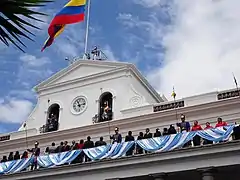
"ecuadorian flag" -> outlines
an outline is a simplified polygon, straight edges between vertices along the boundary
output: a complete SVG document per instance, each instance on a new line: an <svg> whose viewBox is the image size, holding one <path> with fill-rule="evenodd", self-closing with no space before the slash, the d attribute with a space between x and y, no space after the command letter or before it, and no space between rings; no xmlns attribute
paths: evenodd
<svg viewBox="0 0 240 180"><path fill-rule="evenodd" d="M42 51L47 47L48 47L53 43L54 39L62 33L64 29L67 24L72 24L84 21L84 15L86 3L87 0L70 0L58 14L54 17L49 26L48 31L49 37L46 41L41 51Z"/></svg>

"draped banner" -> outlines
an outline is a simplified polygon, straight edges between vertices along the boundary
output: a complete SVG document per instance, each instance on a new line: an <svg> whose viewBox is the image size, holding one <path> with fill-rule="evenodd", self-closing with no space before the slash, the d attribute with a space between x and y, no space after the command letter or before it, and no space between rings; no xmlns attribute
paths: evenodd
<svg viewBox="0 0 240 180"><path fill-rule="evenodd" d="M108 153L110 148L111 148L111 145L105 145L107 146L103 146L87 149L85 149L83 150L85 155L86 155L92 160L97 160L101 159Z"/></svg>
<svg viewBox="0 0 240 180"><path fill-rule="evenodd" d="M89 157L92 161L101 160L107 158L115 159L124 156L129 149L137 144L143 149L152 152L156 152L169 151L177 148L181 148L185 144L193 139L193 137L197 135L207 140L216 142L225 141L229 139L233 131L234 125L230 125L228 126L210 129L199 131L194 131L185 133L181 133L153 138L134 141L130 142L116 143L98 147L88 149L78 150L41 156L38 157L37 161L39 166L47 168L70 163L78 157L83 150L85 155ZM0 174L12 173L19 172L25 169L30 166L33 161L33 158L27 158L29 159L24 159L6 162L4 163L0 163Z"/></svg>
<svg viewBox="0 0 240 180"><path fill-rule="evenodd" d="M23 159L11 161L6 162L2 163L0 163L0 174L13 173L19 172L25 169L30 166L30 165L33 161L33 158L26 158L28 159Z"/></svg>
<svg viewBox="0 0 240 180"><path fill-rule="evenodd" d="M80 154L82 150L72 150L74 151L70 151L61 153L57 153L43 156L39 156L37 160L40 167L53 167L58 165L67 164L65 163L70 163Z"/></svg>

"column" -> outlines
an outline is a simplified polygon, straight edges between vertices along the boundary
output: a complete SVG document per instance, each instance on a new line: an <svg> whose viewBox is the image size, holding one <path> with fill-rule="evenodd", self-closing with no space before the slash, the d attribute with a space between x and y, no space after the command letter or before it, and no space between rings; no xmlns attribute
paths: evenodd
<svg viewBox="0 0 240 180"><path fill-rule="evenodd" d="M202 180L214 180L214 175L215 169L213 168L206 168L204 169L198 169L198 170L201 174Z"/></svg>
<svg viewBox="0 0 240 180"><path fill-rule="evenodd" d="M167 174L163 173L157 173L159 174L154 174L148 175L154 179L152 180L166 180Z"/></svg>

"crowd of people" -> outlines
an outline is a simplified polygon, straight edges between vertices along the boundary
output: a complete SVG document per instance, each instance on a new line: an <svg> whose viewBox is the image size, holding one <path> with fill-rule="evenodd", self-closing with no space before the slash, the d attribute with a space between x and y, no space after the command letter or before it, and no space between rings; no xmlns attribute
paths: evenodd
<svg viewBox="0 0 240 180"><path fill-rule="evenodd" d="M145 133L140 132L136 139L133 135L132 131L129 131L124 140L126 142L151 138L156 137L160 137L162 136L175 134L179 132L183 133L186 132L204 130L214 128L227 126L228 124L219 117L215 126L214 127L207 121L204 128L200 125L199 125L198 121L194 121L193 126L185 119L185 115L181 114L181 122L175 124L177 128L173 125L168 128L164 128L162 132L157 128L155 132L156 133L152 133L149 128L146 128ZM45 149L45 154L59 153L73 150L82 149L86 149L105 145L107 144L102 136L98 141L94 142L92 141L89 135L85 142L82 138L79 142L73 141L70 146L67 141L61 142L58 146L53 142L51 146ZM31 166L31 170L37 169L37 158L40 154L39 142L36 142L34 148L28 150L23 153L21 157L18 151L14 154L10 152L9 156L3 156L2 162L4 162L21 159L29 157L30 152L34 158L34 162ZM186 143L183 147L197 146L209 144L213 144L213 142L206 139L202 139L200 136L196 135L193 140ZM139 145L134 145L126 152L126 156L131 156L135 154L143 154L148 152L143 150ZM115 127L115 134L111 135L110 139L112 143L120 143L124 141L118 127ZM78 156L72 163L79 163L91 161L91 159L82 152ZM236 126L233 131L233 140L240 140L240 126Z"/></svg>

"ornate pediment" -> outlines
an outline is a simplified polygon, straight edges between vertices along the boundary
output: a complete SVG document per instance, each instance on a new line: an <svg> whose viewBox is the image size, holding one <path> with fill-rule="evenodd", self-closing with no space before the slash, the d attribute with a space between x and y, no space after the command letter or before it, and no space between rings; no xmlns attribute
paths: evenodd
<svg viewBox="0 0 240 180"><path fill-rule="evenodd" d="M111 71L125 66L129 64L125 63L107 62L102 62L90 60L78 60L71 65L52 76L35 87L37 89L48 86L60 84L66 82L70 82L74 80L79 79L83 77L88 77L90 76L99 74L100 75L105 72Z"/></svg>

